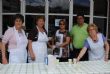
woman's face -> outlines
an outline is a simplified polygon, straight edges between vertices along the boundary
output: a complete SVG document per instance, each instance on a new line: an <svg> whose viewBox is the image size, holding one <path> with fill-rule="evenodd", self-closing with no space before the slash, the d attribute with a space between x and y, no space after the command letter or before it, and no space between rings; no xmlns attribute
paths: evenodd
<svg viewBox="0 0 110 74"><path fill-rule="evenodd" d="M43 19L38 19L37 23L36 21L37 25L37 26L42 27L44 26L45 22Z"/></svg>
<svg viewBox="0 0 110 74"><path fill-rule="evenodd" d="M92 38L97 35L97 33L94 27L90 27L89 30L89 34Z"/></svg>
<svg viewBox="0 0 110 74"><path fill-rule="evenodd" d="M22 27L22 25L23 23L21 19L17 18L15 21L15 26L17 29L21 29Z"/></svg>
<svg viewBox="0 0 110 74"><path fill-rule="evenodd" d="M61 21L59 25L60 29L65 29L65 23Z"/></svg>

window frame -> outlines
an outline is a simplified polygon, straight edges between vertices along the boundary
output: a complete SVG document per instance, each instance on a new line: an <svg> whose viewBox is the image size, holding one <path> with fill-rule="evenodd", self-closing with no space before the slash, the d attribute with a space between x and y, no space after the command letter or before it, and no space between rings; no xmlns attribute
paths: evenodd
<svg viewBox="0 0 110 74"><path fill-rule="evenodd" d="M74 0L69 0L70 4L69 2L69 13L64 13L66 14L60 13L49 13L49 1L47 0L45 0L45 12L43 13L27 13L25 12L26 8L26 4L25 0L20 0L21 2L20 6L21 5L20 7L22 8L20 8L21 12L20 13L24 15L24 20L25 20L25 16L28 15L44 15L45 17L45 25L46 23L45 27L48 33L48 26L49 16L52 15L67 16L69 17L69 31L71 29L73 22L74 18L73 20L73 16L75 16L77 15L73 13L73 9L74 11L73 6ZM102 18L106 18L107 20L107 22L106 27L107 25L106 30L106 38L108 38L108 26L109 22L108 24L109 20L109 0L107 0L108 2L107 12L107 16L94 16L93 12L94 10L94 1L92 0L90 0L90 14L89 15L85 15L85 17L89 17L89 23L93 23L93 17ZM17 13L3 13L2 10L2 0L0 0L1 1L0 4L1 2L0 6L1 4L0 8L1 6L0 11L1 13L0 14L1 18L0 16L0 25L1 23L0 28L0 36L2 36L2 17L3 19L2 15L13 15ZM25 22L24 23L23 27L24 25L25 27Z"/></svg>

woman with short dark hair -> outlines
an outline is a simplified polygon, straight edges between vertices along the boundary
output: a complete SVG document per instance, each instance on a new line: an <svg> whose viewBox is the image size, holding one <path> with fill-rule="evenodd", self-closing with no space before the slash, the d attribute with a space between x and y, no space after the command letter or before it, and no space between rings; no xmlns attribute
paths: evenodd
<svg viewBox="0 0 110 74"><path fill-rule="evenodd" d="M16 14L14 17L14 21L13 19L14 23L14 26L10 28L7 30L6 31L3 37L2 42L2 62L3 64L7 64L8 62L6 56L6 51L5 53L6 49L5 45L8 44L9 58L9 63L26 63L27 59L27 50L26 49L28 40L27 42L27 38L23 29L22 28L23 23L24 21L24 17L20 14Z"/></svg>
<svg viewBox="0 0 110 74"><path fill-rule="evenodd" d="M30 32L28 36L28 49L29 53L28 60L29 63L39 63L37 62L43 63L45 59L45 58L47 55L47 43L48 39L45 28L44 29L45 20L43 16L39 16L38 18L37 16L35 23L36 21L36 25L35 28L33 28Z"/></svg>

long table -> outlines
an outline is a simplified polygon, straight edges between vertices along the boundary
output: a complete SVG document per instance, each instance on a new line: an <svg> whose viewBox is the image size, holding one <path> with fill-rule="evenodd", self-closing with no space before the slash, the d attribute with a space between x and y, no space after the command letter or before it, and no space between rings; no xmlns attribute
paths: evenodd
<svg viewBox="0 0 110 74"><path fill-rule="evenodd" d="M7 65L0 64L0 74L110 74L110 61L106 62L102 61L82 61L84 62L79 62L76 64L71 64L67 62L61 62L59 63L57 62L55 67L53 67L49 68L48 66L43 63L31 63L15 64L5 64Z"/></svg>

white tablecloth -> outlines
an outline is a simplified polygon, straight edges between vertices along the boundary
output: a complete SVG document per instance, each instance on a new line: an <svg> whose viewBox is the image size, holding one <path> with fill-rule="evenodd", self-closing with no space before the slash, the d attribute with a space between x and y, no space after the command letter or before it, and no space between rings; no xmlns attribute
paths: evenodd
<svg viewBox="0 0 110 74"><path fill-rule="evenodd" d="M42 63L33 63L17 64L8 64L6 65L0 64L0 74L110 74L110 61L106 62L102 61L86 61L82 62L78 62L77 64L69 64L68 62L64 62L56 63L56 67L54 69L53 67L49 68L48 67L48 66Z"/></svg>

